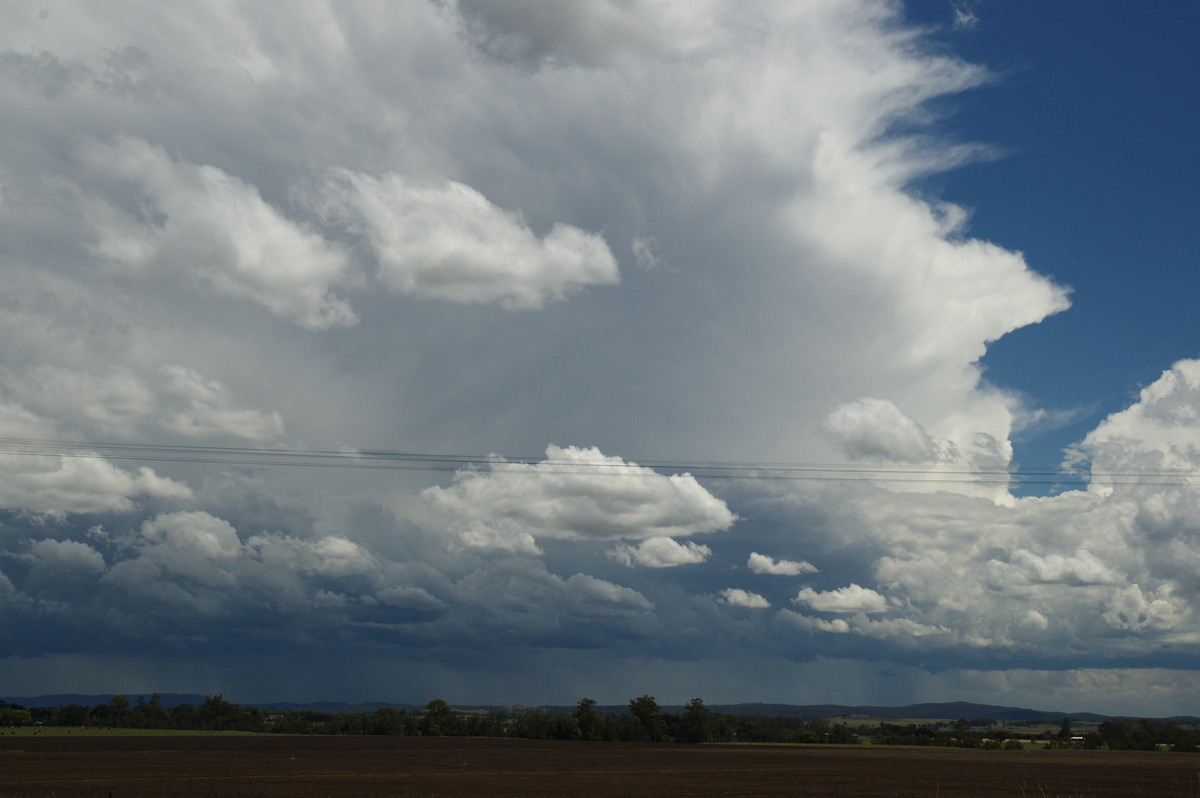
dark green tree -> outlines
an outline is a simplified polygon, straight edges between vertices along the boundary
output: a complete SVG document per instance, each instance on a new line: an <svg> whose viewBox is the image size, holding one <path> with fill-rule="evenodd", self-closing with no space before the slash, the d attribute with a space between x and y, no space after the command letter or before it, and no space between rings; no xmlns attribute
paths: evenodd
<svg viewBox="0 0 1200 798"><path fill-rule="evenodd" d="M584 697L580 700L573 714L579 730L580 739L597 741L602 739L603 720L600 714L595 708L597 702L593 699Z"/></svg>
<svg viewBox="0 0 1200 798"><path fill-rule="evenodd" d="M456 730L456 716L447 702L441 699L434 699L428 703L423 714L420 726L421 734L429 736L438 736L454 734Z"/></svg>
<svg viewBox="0 0 1200 798"><path fill-rule="evenodd" d="M663 741L667 736L666 724L662 713L654 697L646 693L639 697L631 700L629 704L631 714L641 727L645 734L645 738L653 742Z"/></svg>
<svg viewBox="0 0 1200 798"><path fill-rule="evenodd" d="M31 711L22 706L17 704L8 704L0 708L0 726L25 726L32 725L33 721L33 717Z"/></svg>
<svg viewBox="0 0 1200 798"><path fill-rule="evenodd" d="M69 705L60 706L52 717L52 725L61 726L79 727L84 725L89 715L89 708L80 704L67 704Z"/></svg>
<svg viewBox="0 0 1200 798"><path fill-rule="evenodd" d="M126 718L130 711L130 701L125 695L116 695L107 703L111 709L111 716L113 725L124 725Z"/></svg>
<svg viewBox="0 0 1200 798"><path fill-rule="evenodd" d="M380 735L401 735L405 733L404 717L392 707L381 707L374 714L367 725L369 733Z"/></svg>
<svg viewBox="0 0 1200 798"><path fill-rule="evenodd" d="M170 716L161 703L161 697L160 693L154 693L148 703L141 696L137 697L136 705L130 715L129 724L143 729L164 729L170 726Z"/></svg>
<svg viewBox="0 0 1200 798"><path fill-rule="evenodd" d="M700 698L693 698L685 707L680 719L679 730L679 739L684 742L693 743L711 742L714 723L711 713Z"/></svg>

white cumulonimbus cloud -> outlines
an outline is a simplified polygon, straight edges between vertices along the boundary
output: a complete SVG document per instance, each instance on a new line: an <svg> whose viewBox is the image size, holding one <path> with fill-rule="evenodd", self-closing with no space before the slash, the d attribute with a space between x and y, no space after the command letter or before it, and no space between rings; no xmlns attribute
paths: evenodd
<svg viewBox="0 0 1200 798"><path fill-rule="evenodd" d="M775 560L775 559L757 552L752 552L748 557L747 566L753 573L768 575L795 576L812 573L816 573L820 570L807 561Z"/></svg>
<svg viewBox="0 0 1200 798"><path fill-rule="evenodd" d="M658 473L602 451L720 460L1009 466L1014 418L1040 412L980 379L987 343L1066 308L1068 291L1032 271L1021 254L969 237L968 211L908 190L915 181L988 152L944 142L926 105L990 79L904 23L902 4L886 0L730 5L720 0L403 3L388 7L296 1L285 16L259 4L66 3L45 10L11 3L0 12L0 97L12 122L0 138L0 435L193 444L213 437L341 450L373 442L428 451L536 451L548 440L589 440L596 448L551 447L542 463L496 462L430 489L428 473L264 468L253 491L222 490L216 464L169 465L205 488L101 459L0 455L2 632L23 650L0 660L7 673L51 670L35 658L55 646L76 657L131 644L119 673L149 672L165 641L237 679L220 657L284 638L287 650L355 663L390 646L415 646L423 684L530 683L564 671L562 648L585 648L607 691L635 659L642 679L647 641L711 674L711 637L691 635L700 611L752 658L793 645L779 630L824 636L875 683L879 662L900 652L916 667L976 667L974 685L1034 681L1146 686L1154 677L1104 674L1094 663L1172 664L1200 641L1200 503L1193 476L1200 447L1200 363L1182 360L1078 446L1078 467L1092 466L1090 490L1017 501L1007 489L934 480L922 494L906 483L710 482ZM724 581L733 569L776 580L815 573L820 562L825 592L805 587L789 609ZM92 536L73 513L103 513L108 536ZM358 697L374 699L396 682L390 666ZM826 653L809 637L785 653L794 661ZM256 693L272 692L287 669L272 661ZM1195 674L1176 670L1173 684L1195 686ZM479 700L512 700L503 685ZM506 314L483 304L543 311ZM552 665L531 667L532 648Z"/></svg>
<svg viewBox="0 0 1200 798"><path fill-rule="evenodd" d="M317 204L330 216L341 219L366 238L379 263L378 279L396 293L463 303L497 302L509 308L540 308L546 301L559 300L589 285L616 284L619 280L618 264L601 236L558 222L540 240L519 214L497 207L474 188L452 180L426 186L392 173L377 178L343 169L334 171Z"/></svg>
<svg viewBox="0 0 1200 798"><path fill-rule="evenodd" d="M460 470L449 487L431 486L421 494L429 505L445 514L448 529L469 547L538 553L536 539L591 540L674 538L727 530L737 519L723 501L710 494L691 474L660 475L651 469L604 454L597 448L561 447L549 445L543 461L530 464L495 461L485 470ZM690 550L689 558L698 556L698 550Z"/></svg>

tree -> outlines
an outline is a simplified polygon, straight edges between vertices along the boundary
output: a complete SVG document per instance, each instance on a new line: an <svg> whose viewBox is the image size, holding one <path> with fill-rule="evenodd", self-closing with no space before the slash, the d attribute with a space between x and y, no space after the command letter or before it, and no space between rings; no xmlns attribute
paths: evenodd
<svg viewBox="0 0 1200 798"><path fill-rule="evenodd" d="M236 705L224 699L223 695L207 695L197 711L199 727L208 730L249 730L246 726L241 709Z"/></svg>
<svg viewBox="0 0 1200 798"><path fill-rule="evenodd" d="M595 708L597 702L593 699L584 697L578 701L577 708L573 714L576 721L581 739L596 741L603 739L601 733L603 722L601 715Z"/></svg>
<svg viewBox="0 0 1200 798"><path fill-rule="evenodd" d="M111 707L111 715L114 725L122 725L130 710L130 701L125 695L116 695L111 698L109 702L109 707Z"/></svg>
<svg viewBox="0 0 1200 798"><path fill-rule="evenodd" d="M138 728L147 728L156 729L167 728L170 724L170 718L168 713L161 703L161 694L155 692L148 703L139 695L136 704L130 716L132 725Z"/></svg>
<svg viewBox="0 0 1200 798"><path fill-rule="evenodd" d="M371 734L390 735L400 735L405 733L405 725L403 717L393 707L380 707L372 717L369 726Z"/></svg>
<svg viewBox="0 0 1200 798"><path fill-rule="evenodd" d="M646 738L653 742L658 742L666 739L666 723L654 697L647 694L643 695L630 701L630 712L644 730Z"/></svg>
<svg viewBox="0 0 1200 798"><path fill-rule="evenodd" d="M32 725L33 721L32 713L27 709L20 705L16 704L8 704L0 708L0 725L5 726L25 726Z"/></svg>
<svg viewBox="0 0 1200 798"><path fill-rule="evenodd" d="M439 699L434 699L428 703L424 712L420 726L421 733L425 735L436 736L451 734L455 731L456 719L453 711L446 701Z"/></svg>
<svg viewBox="0 0 1200 798"><path fill-rule="evenodd" d="M710 742L712 738L713 722L710 711L705 706L700 698L693 698L685 707L680 723L680 731L679 740L690 743L699 743Z"/></svg>
<svg viewBox="0 0 1200 798"><path fill-rule="evenodd" d="M77 703L60 706L53 716L51 725L62 726L80 727L84 725L89 715L89 709L85 706Z"/></svg>

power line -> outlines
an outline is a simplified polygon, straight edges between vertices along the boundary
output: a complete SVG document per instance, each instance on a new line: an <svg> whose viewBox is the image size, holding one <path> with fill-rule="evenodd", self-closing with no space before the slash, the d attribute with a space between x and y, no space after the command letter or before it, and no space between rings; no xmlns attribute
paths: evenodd
<svg viewBox="0 0 1200 798"><path fill-rule="evenodd" d="M1086 475L1049 466L1012 467L1003 465L892 464L779 462L757 461L696 461L648 459L631 462L616 459L589 462L544 456L502 457L495 455L413 452L398 450L326 450L106 442L0 437L0 454L8 455L126 460L138 462L173 462L198 464L371 469L448 472L481 467L499 471L508 468L537 466L537 474L564 475L577 474L634 477L662 470L688 474L707 479L724 479L995 484L1072 485L1102 478L1108 485L1166 485L1195 486L1194 480L1200 480L1200 469L1122 468L1091 468Z"/></svg>

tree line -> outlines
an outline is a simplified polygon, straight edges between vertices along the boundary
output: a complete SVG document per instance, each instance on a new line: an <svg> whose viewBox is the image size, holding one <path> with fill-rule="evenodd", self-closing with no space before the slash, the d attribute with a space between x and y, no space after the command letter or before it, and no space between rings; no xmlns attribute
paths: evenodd
<svg viewBox="0 0 1200 798"><path fill-rule="evenodd" d="M91 707L75 704L41 708L27 708L0 700L0 726L29 726L101 727L155 730L226 731L292 734L500 737L552 740L707 743L849 744L953 746L987 748L1019 747L1018 734L981 720L923 724L882 723L873 727L791 717L712 712L699 697L691 700L678 712L665 711L649 693L630 700L626 711L601 711L595 699L581 698L572 711L517 708L458 710L440 698L430 701L422 711L384 707L368 712L333 712L307 709L280 711L233 704L219 695L208 696L198 705L184 703L167 707L157 693L148 698L119 696ZM1082 736L1072 735L1069 720L1064 718L1057 733L1048 732L1039 736L1051 747L1104 748L1115 750L1154 750L1163 746L1175 751L1196 752L1200 742L1200 733L1170 721L1113 719Z"/></svg>
<svg viewBox="0 0 1200 798"><path fill-rule="evenodd" d="M220 695L207 696L199 705L183 703L168 708L156 693L148 698L119 696L91 707L75 704L30 709L0 701L0 726L34 725L162 730L230 731L299 734L509 737L532 739L652 742L854 743L858 740L846 725L762 715L721 714L710 711L698 697L693 699L679 712L665 711L650 694L633 698L624 712L601 711L593 698L582 698L571 712L516 708L459 711L440 698L432 700L420 711L384 707L368 712L336 712L306 709L280 711L233 704Z"/></svg>
<svg viewBox="0 0 1200 798"><path fill-rule="evenodd" d="M1063 718L1056 733L1049 731L1036 735L1023 734L1015 730L997 726L986 720L972 722L960 720L952 724L898 724L882 723L869 735L870 743L878 745L932 746L1001 749L1023 749L1022 739L1038 740L1044 747L1061 749L1158 750L1163 748L1176 752L1196 753L1200 748L1200 730L1181 726L1173 721L1119 718L1104 721L1093 730L1081 735L1072 734L1070 719Z"/></svg>

